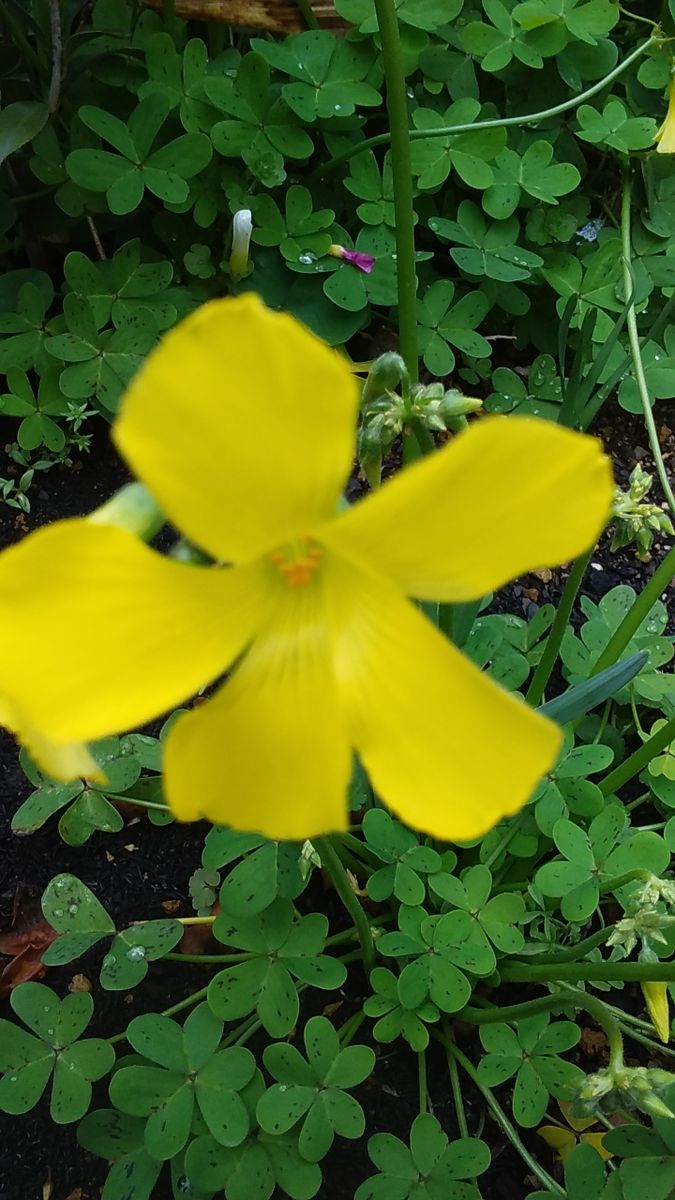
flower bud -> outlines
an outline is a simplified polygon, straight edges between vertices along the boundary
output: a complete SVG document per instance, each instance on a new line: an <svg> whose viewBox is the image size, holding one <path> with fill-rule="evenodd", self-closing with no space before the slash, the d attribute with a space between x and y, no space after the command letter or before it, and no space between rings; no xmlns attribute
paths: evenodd
<svg viewBox="0 0 675 1200"><path fill-rule="evenodd" d="M327 253L333 257L339 258L349 263L366 274L371 274L376 261L375 257L367 253L348 249L344 246L337 244L331 244L328 249Z"/></svg>
<svg viewBox="0 0 675 1200"><path fill-rule="evenodd" d="M407 381L408 377L407 371L403 358L396 352L386 352L377 358L370 369L364 384L362 395L362 407L365 408L384 395L395 391L402 381Z"/></svg>
<svg viewBox="0 0 675 1200"><path fill-rule="evenodd" d="M376 421L361 427L358 437L358 458L359 464L371 488L375 490L380 486L383 456L384 452L384 431L382 425Z"/></svg>
<svg viewBox="0 0 675 1200"><path fill-rule="evenodd" d="M135 482L124 486L112 496L109 500L89 514L87 520L94 524L116 526L129 532L146 541L150 541L159 531L165 523L165 517L148 490L143 484Z"/></svg>
<svg viewBox="0 0 675 1200"><path fill-rule="evenodd" d="M235 282L241 280L248 270L249 262L249 249L252 230L252 214L250 209L242 209L234 214L232 228L232 247L229 262L230 275Z"/></svg>

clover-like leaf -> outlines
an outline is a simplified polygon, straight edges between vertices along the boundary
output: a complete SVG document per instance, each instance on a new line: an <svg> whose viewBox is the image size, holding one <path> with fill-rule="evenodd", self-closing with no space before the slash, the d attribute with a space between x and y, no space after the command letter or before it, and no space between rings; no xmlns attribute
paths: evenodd
<svg viewBox="0 0 675 1200"><path fill-rule="evenodd" d="M0 1069L4 1074L0 1084L0 1110L14 1114L26 1113L37 1103L53 1074L50 1107L51 1118L58 1124L71 1123L81 1118L88 1109L92 1094L91 1083L110 1071L115 1061L114 1051L110 1043L99 1039L80 1039L93 1014L93 1000L88 993L71 994L61 1001L51 989L39 983L30 982L18 985L11 993L10 1002L15 1012L31 1030L30 1034L8 1021L0 1020Z"/></svg>
<svg viewBox="0 0 675 1200"><path fill-rule="evenodd" d="M304 1027L303 1036L307 1058L303 1057L295 1047L286 1043L268 1045L262 1055L265 1066L277 1083L267 1090L257 1103L257 1118L262 1129L271 1134L283 1134L302 1121L298 1144L301 1156L308 1162L318 1162L329 1150L336 1135L354 1139L360 1137L366 1127L363 1111L357 1101L344 1090L358 1085L372 1072L375 1060L374 1052L368 1047L355 1044L341 1050L338 1037L331 1023L326 1017L311 1017Z"/></svg>

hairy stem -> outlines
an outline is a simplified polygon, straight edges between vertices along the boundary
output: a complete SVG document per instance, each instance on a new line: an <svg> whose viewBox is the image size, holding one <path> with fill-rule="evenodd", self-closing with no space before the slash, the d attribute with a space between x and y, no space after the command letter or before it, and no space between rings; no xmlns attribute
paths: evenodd
<svg viewBox="0 0 675 1200"><path fill-rule="evenodd" d="M345 868L334 846L331 837L314 838L314 844L320 857L324 869L329 876L339 897L352 920L358 934L364 966L367 971L371 970L374 964L375 954L373 938L369 920L352 888Z"/></svg>

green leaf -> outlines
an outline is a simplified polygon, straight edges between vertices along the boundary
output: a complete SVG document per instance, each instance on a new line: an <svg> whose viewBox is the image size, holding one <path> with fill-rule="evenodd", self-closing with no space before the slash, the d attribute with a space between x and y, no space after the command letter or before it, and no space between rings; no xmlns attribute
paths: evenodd
<svg viewBox="0 0 675 1200"><path fill-rule="evenodd" d="M5 106L0 113L0 164L10 155L36 137L48 120L49 110L47 104L30 101L16 101Z"/></svg>
<svg viewBox="0 0 675 1200"><path fill-rule="evenodd" d="M42 911L46 919L60 935L43 953L42 960L46 965L62 965L80 956L103 938L115 932L114 924L106 911L89 889L74 876L64 873L53 878L42 896Z"/></svg>
<svg viewBox="0 0 675 1200"><path fill-rule="evenodd" d="M114 939L101 965L100 983L107 990L125 990L135 986L146 976L149 962L158 960L175 947L182 937L183 927L177 920L162 920L148 921L121 932Z"/></svg>

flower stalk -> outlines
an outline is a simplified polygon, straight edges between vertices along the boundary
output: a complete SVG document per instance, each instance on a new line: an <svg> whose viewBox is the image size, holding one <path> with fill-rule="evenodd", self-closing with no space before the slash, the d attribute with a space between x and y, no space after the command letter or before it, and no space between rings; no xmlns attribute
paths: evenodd
<svg viewBox="0 0 675 1200"><path fill-rule="evenodd" d="M364 966L367 971L373 968L375 957L375 951L371 927L366 914L352 888L348 874L330 837L313 838L315 847L321 859L322 866L329 877L342 903L352 920L358 934Z"/></svg>
<svg viewBox="0 0 675 1200"><path fill-rule="evenodd" d="M417 306L417 282L415 258L413 192L406 85L398 22L394 0L374 0L381 41L386 83L387 105L390 127L392 171L394 199L397 265L398 313L400 348L412 383L416 383L418 376Z"/></svg>

